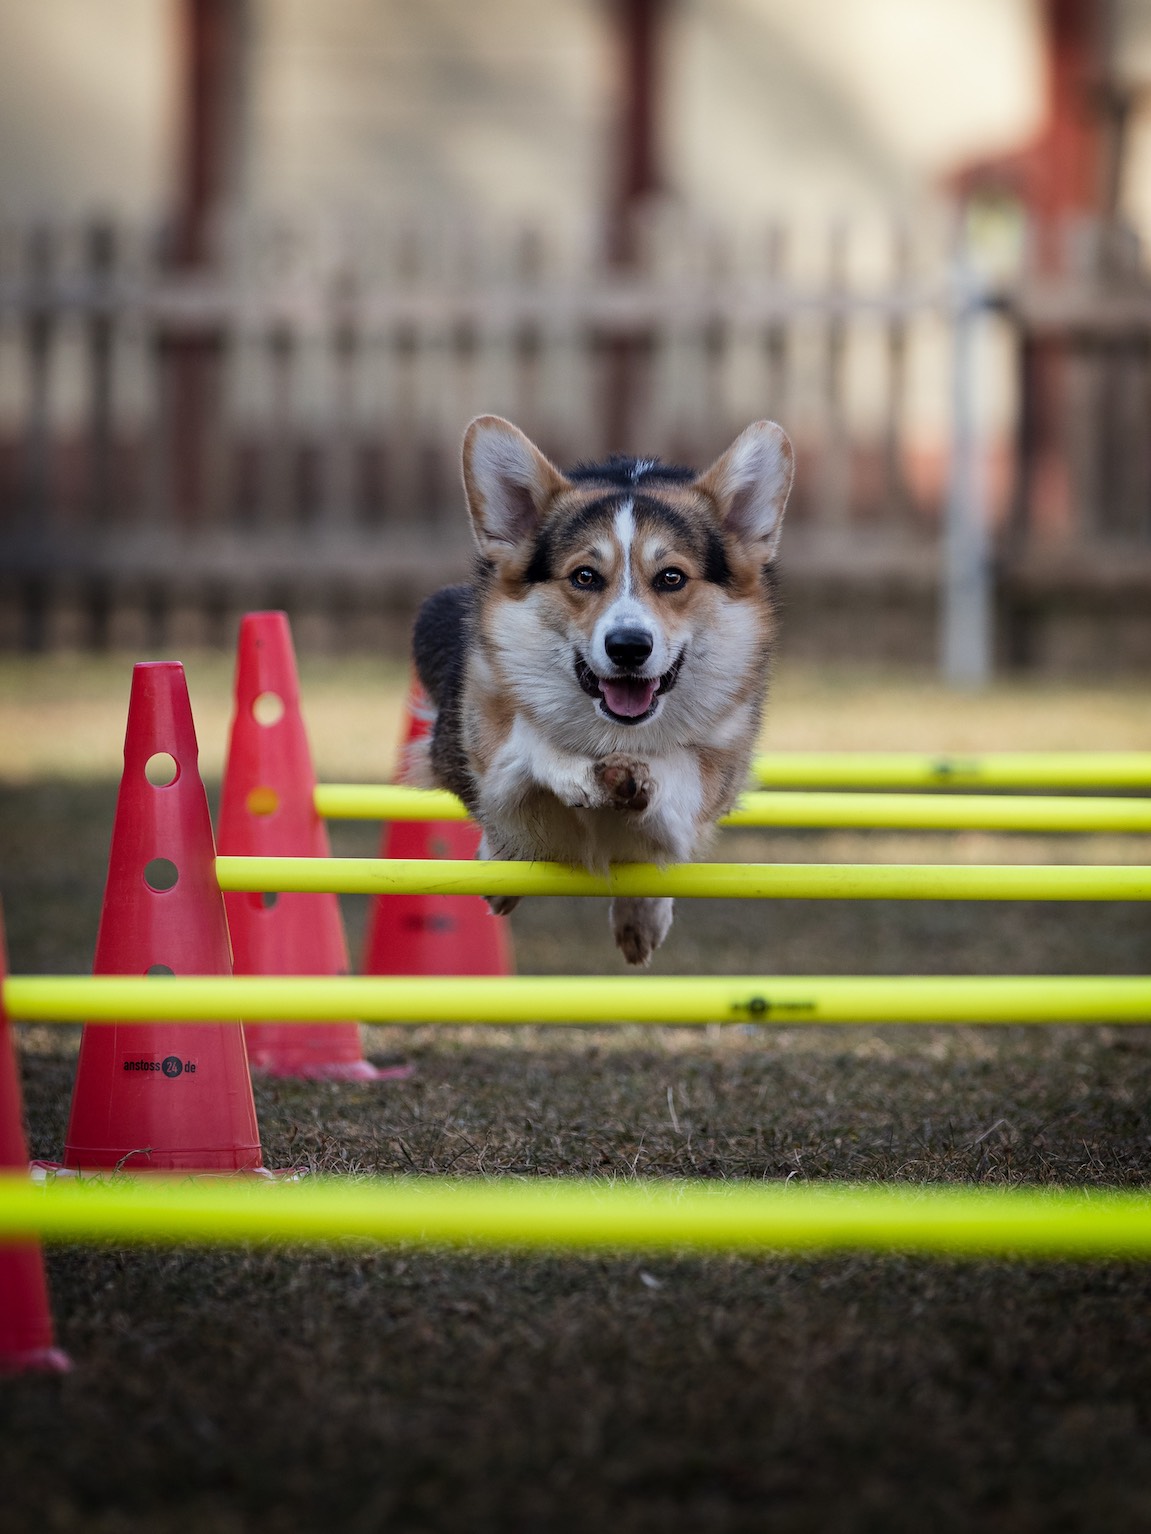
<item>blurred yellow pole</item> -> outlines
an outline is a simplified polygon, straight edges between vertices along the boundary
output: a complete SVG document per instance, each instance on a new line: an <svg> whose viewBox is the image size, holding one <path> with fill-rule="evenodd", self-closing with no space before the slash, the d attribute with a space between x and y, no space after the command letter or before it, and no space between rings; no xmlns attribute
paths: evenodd
<svg viewBox="0 0 1151 1534"><path fill-rule="evenodd" d="M217 857L216 870L221 890L254 892L315 891L373 894L423 893L427 894L606 895L772 899L1151 900L1151 868L1119 865L1071 866L868 864L683 864L664 868L643 864L619 864L604 877L561 864L457 860L267 857Z"/></svg>
<svg viewBox="0 0 1151 1534"><path fill-rule="evenodd" d="M1151 788L1151 752L1084 752L937 754L879 752L784 752L759 755L753 762L752 778L763 787L910 789L1014 789Z"/></svg>
<svg viewBox="0 0 1151 1534"><path fill-rule="evenodd" d="M760 827L956 830L969 829L1056 833L1151 833L1151 798L1101 798L875 793L748 792L720 822L721 826ZM421 790L389 785L330 784L317 786L314 797L318 814L328 819L377 819L385 821L459 821L467 818L467 812L457 797L440 790Z"/></svg>
<svg viewBox="0 0 1151 1534"><path fill-rule="evenodd" d="M101 977L10 976L0 993L10 1019L37 1022L248 1021L316 1022L351 1016L370 1023L519 1025L592 1024L696 1025L757 1022L785 1025L874 1023L951 1024L1151 1023L1151 977L1043 976L817 977L813 976L415 977Z"/></svg>
<svg viewBox="0 0 1151 1534"><path fill-rule="evenodd" d="M73 1242L245 1245L279 1243L402 1244L416 1247L586 1252L733 1252L771 1254L862 1250L956 1257L1142 1259L1151 1258L1151 1200L1145 1190L982 1187L567 1179L309 1178L299 1184L167 1178L159 1174L111 1179L57 1179L49 1188L34 1186L25 1174L0 1176L0 1239Z"/></svg>

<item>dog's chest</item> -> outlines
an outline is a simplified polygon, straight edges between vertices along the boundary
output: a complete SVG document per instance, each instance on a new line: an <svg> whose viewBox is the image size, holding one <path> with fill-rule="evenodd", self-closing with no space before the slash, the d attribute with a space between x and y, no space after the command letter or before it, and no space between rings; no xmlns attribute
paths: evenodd
<svg viewBox="0 0 1151 1534"><path fill-rule="evenodd" d="M619 752L622 741L604 739L597 753L571 753L524 714L517 715L478 775L479 816L491 847L506 857L567 861L601 869L614 862L683 860L692 856L702 815L702 779L698 754L683 748L651 753L639 739L632 746L624 731L617 732L631 747L629 754L642 763L655 786L649 806L639 814L597 805L596 758Z"/></svg>
<svg viewBox="0 0 1151 1534"><path fill-rule="evenodd" d="M608 808L588 808L566 805L549 790L533 784L518 801L490 818L515 857L566 862L601 871L613 863L687 861L694 853L697 829L693 818L676 813L675 803L665 793L666 775L659 800L640 816Z"/></svg>

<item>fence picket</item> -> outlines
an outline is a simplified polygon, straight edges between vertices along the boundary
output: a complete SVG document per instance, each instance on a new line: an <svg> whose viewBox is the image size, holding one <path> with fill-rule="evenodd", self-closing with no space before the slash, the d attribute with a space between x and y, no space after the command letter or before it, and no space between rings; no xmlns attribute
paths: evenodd
<svg viewBox="0 0 1151 1534"><path fill-rule="evenodd" d="M928 235L905 219L887 230L887 255L859 275L859 228L838 223L814 245L783 220L745 243L681 210L653 205L638 223L628 268L606 266L528 226L501 233L412 221L309 248L293 231L233 231L225 267L213 274L158 269L137 237L104 221L87 226L73 261L67 232L44 225L24 234L20 258L0 272L0 342L11 358L0 421L0 569L24 616L4 633L44 644L47 607L87 589L97 638L117 623L100 605L143 607L157 633L167 612L207 602L222 610L253 590L405 597L466 569L469 545L459 497L458 447L466 420L482 411L511 415L561 464L620 448L705 464L753 417L777 417L795 437L801 468L791 520L799 569L880 570L887 549L927 573L937 557L950 419L947 360L957 315L944 247L925 259ZM1075 260L1060 273L1030 272L991 296L1017 337L1017 386L995 385L1007 405L984 432L1001 457L1014 447L1014 495L1000 550L1001 579L1031 591L1056 543L1076 552L1077 579L1101 560L1123 582L1151 581L1151 461L1143 431L1151 390L1151 288L1127 245L1088 229L1074 236ZM1030 595L1013 621L1021 637Z"/></svg>

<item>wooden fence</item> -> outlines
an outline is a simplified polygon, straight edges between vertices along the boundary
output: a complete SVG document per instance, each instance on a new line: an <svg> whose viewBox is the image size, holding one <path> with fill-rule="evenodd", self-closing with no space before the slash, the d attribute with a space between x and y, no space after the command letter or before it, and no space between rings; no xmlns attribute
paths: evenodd
<svg viewBox="0 0 1151 1534"><path fill-rule="evenodd" d="M1017 665L1085 657L1122 666L1151 667L1151 285L1137 245L1119 232L1085 224L1069 231L1060 277L1034 273L1008 287L1000 298L1011 325L1016 398L1012 488L996 551L1003 659Z"/></svg>
<svg viewBox="0 0 1151 1534"><path fill-rule="evenodd" d="M741 243L664 214L649 223L635 269L611 270L530 230L496 236L445 226L366 231L324 245L273 232L236 238L217 273L165 271L142 236L104 226L8 232L0 248L0 644L25 646L224 640L237 611L266 604L323 616L345 640L394 638L422 593L466 570L470 547L458 478L459 439L470 416L487 410L513 418L561 465L623 449L704 465L752 418L774 415L797 442L799 471L787 538L789 580L820 590L833 649L837 591L900 596L930 609L937 601L948 511L979 525L967 562L977 573L992 539L1014 604L1015 650L1052 548L1066 564L1116 542L1151 551L1146 415L1151 304L1138 284L989 292L957 269L954 248L929 229L838 228L809 239L779 227ZM1059 446L1069 399L1083 422L1070 455ZM1047 503L1061 492L1071 508L1053 516ZM1038 411L1027 389L1053 395Z"/></svg>

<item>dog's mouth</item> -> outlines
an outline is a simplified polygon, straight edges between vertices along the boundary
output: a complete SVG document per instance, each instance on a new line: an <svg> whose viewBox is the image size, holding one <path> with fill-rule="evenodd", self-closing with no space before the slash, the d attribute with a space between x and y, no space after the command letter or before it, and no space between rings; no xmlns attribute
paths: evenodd
<svg viewBox="0 0 1151 1534"><path fill-rule="evenodd" d="M650 678L627 674L605 677L598 677L582 658L577 657L575 665L576 677L583 691L601 703L604 713L618 723L636 724L650 717L656 708L658 698L675 686L684 657L682 651L672 667L661 676Z"/></svg>

